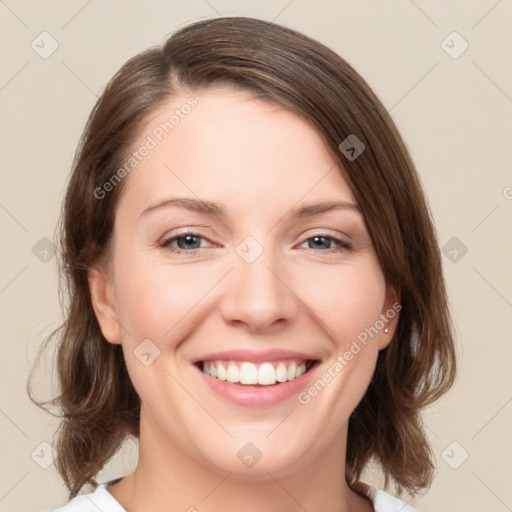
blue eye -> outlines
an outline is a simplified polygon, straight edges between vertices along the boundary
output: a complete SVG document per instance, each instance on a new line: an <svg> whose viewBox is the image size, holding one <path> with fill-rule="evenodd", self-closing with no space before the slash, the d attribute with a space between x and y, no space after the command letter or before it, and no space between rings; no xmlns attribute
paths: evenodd
<svg viewBox="0 0 512 512"><path fill-rule="evenodd" d="M194 233L185 233L185 234L174 236L165 240L160 243L160 247L165 248L171 252L175 252L177 253L184 252L193 253L197 251L197 249L201 248L201 240L207 240L198 234ZM177 247L172 245L174 241L177 243Z"/></svg>
<svg viewBox="0 0 512 512"><path fill-rule="evenodd" d="M308 243L308 248L313 249L319 249L323 252L339 251L344 250L348 250L351 248L349 244L339 239L332 236L322 235L316 235L309 238L303 242L303 244Z"/></svg>
<svg viewBox="0 0 512 512"><path fill-rule="evenodd" d="M207 239L196 233L189 232L173 236L160 242L159 246L173 253L184 253L193 254L202 248L207 247L201 242ZM307 243L309 249L316 249L322 252L340 252L344 250L350 250L351 246L347 243L335 237L320 234L309 238L303 242L301 246Z"/></svg>

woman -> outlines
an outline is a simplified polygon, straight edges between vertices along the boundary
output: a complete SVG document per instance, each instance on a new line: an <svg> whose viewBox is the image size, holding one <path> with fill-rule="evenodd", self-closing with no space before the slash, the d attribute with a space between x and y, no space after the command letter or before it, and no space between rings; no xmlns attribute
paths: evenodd
<svg viewBox="0 0 512 512"><path fill-rule="evenodd" d="M218 18L195 23L176 32L161 48L150 49L127 62L112 79L92 112L75 160L62 214L62 267L68 283L69 304L60 335L58 367L62 393L51 402L63 410L55 463L74 500L60 510L145 511L173 510L208 511L252 510L407 511L413 507L361 480L362 471L372 460L382 467L385 489L393 481L396 492L414 494L429 487L433 473L432 455L421 421L420 410L441 396L453 383L455 371L454 345L438 246L428 207L414 166L390 116L362 78L340 57L318 42L282 26L250 18ZM134 473L99 485L94 478L130 434L139 440L139 460ZM85 483L97 488L86 496L76 496Z"/></svg>

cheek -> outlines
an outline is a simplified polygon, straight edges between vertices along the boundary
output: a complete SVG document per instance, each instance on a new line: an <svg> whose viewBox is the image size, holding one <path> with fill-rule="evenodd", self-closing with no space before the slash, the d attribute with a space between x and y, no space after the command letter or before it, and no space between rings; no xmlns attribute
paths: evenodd
<svg viewBox="0 0 512 512"><path fill-rule="evenodd" d="M131 336L134 343L148 337L158 344L179 338L180 334L194 315L199 304L218 279L216 271L208 266L199 268L191 265L171 265L165 262L159 261L144 252L129 251L123 252L119 251L120 257L115 259L116 270L115 281L116 304L118 317L124 328L124 337Z"/></svg>
<svg viewBox="0 0 512 512"><path fill-rule="evenodd" d="M370 257L360 264L341 268L333 268L315 269L314 286L311 286L311 278L302 277L300 286L304 301L322 322L326 327L329 336L335 339L337 344L342 346L356 337L367 328L373 326L382 311L385 298L385 280L375 259Z"/></svg>

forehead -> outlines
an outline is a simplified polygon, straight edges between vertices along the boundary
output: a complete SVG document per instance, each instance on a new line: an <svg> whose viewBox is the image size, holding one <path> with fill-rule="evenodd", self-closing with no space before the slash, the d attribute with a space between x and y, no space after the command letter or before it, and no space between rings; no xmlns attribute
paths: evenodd
<svg viewBox="0 0 512 512"><path fill-rule="evenodd" d="M130 150L136 152L146 146L145 156L138 161L127 177L121 203L129 203L132 209L142 209L152 202L168 195L184 195L231 204L238 213L247 213L271 206L291 207L303 198L309 200L339 199L354 202L352 194L342 175L341 169L332 157L319 134L304 119L274 102L224 88L216 88L175 97L154 111L145 123Z"/></svg>

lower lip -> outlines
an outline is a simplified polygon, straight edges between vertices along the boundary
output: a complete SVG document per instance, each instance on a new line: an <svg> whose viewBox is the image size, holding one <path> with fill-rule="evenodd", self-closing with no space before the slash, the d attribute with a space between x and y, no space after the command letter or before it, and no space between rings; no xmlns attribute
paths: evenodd
<svg viewBox="0 0 512 512"><path fill-rule="evenodd" d="M221 381L202 372L195 364L194 367L211 390L223 398L228 400L240 406L249 407L263 407L276 405L285 401L296 395L305 388L315 367L312 367L310 370L294 380L267 386L257 385L246 385Z"/></svg>

